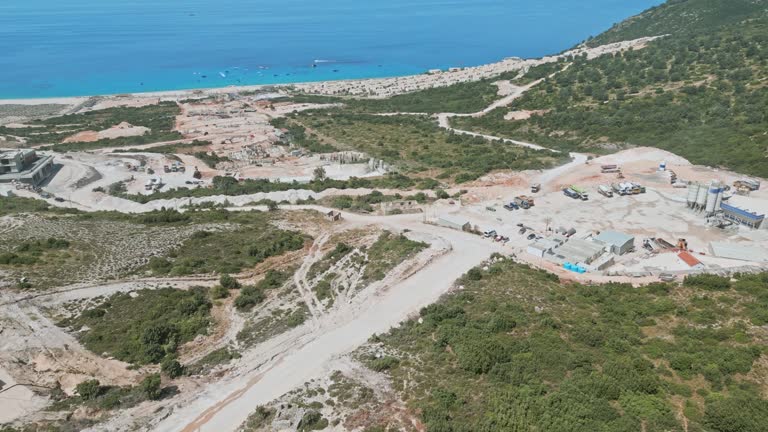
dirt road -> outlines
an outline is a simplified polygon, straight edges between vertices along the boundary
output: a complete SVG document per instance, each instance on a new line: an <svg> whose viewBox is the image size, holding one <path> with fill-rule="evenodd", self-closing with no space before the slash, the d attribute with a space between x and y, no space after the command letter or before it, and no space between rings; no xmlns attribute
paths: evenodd
<svg viewBox="0 0 768 432"><path fill-rule="evenodd" d="M433 246L422 259L428 259L428 264L414 275L371 296L361 296L358 304L352 304L340 313L323 317L314 338L301 338L302 344L273 358L263 366L253 369L243 376L232 377L218 382L193 401L176 408L174 412L158 424L151 426L152 431L234 431L258 405L267 403L307 381L330 371L333 367L334 361L364 343L372 334L384 332L416 313L421 308L438 300L440 296L447 292L458 277L496 251L502 252L503 247L470 234L420 223L420 215L382 218L351 215L351 222L379 223L392 229L411 229L410 235L425 239L430 238Z"/></svg>

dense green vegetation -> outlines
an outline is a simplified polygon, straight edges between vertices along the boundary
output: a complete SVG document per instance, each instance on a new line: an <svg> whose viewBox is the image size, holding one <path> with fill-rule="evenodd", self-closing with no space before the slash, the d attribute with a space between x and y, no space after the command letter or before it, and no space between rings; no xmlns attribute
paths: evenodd
<svg viewBox="0 0 768 432"><path fill-rule="evenodd" d="M765 0L668 0L666 3L648 10L637 16L624 20L602 34L588 41L588 45L595 46L648 36L669 35L683 35L697 32L708 31L713 28L728 24L735 24L752 17L756 14L763 12L768 4Z"/></svg>
<svg viewBox="0 0 768 432"><path fill-rule="evenodd" d="M198 231L180 246L171 252L168 257L151 257L148 267L156 275L169 275L173 276L214 272L221 273L237 273L246 268L252 267L270 257L281 255L286 252L301 249L308 238L299 232L281 230L268 224L268 216L261 214L252 214L253 220L237 229L229 231Z"/></svg>
<svg viewBox="0 0 768 432"><path fill-rule="evenodd" d="M231 177L217 176L212 180L212 188L181 188L154 193L149 195L135 194L129 194L116 190L115 196L142 203L146 203L154 200L193 197L204 197L218 195L227 195L231 196L244 195L266 192L286 191L296 189L312 190L318 192L328 189L378 188L387 189L409 189L429 183L424 180L418 181L399 173L391 173L384 176L375 178L360 178L352 177L347 180L336 180L330 179L314 180L307 183L289 182L291 183L272 182L267 179L245 179L241 181Z"/></svg>
<svg viewBox="0 0 768 432"><path fill-rule="evenodd" d="M735 282L716 276L690 277L681 287L658 283L639 288L623 284L590 286L559 283L555 276L507 260L497 259L485 270L478 267L457 283L465 287L420 312L422 323L413 320L377 340L394 356L369 359L370 366L387 372L414 409L420 412L429 432L562 431L683 431L716 432L768 431L768 402L765 398L764 371L754 362L766 359L764 318L753 314L765 308L768 297L768 274L739 276Z"/></svg>
<svg viewBox="0 0 768 432"><path fill-rule="evenodd" d="M240 312L248 311L265 300L267 295L265 292L279 288L285 284L289 280L294 271L281 271L270 269L266 273L264 278L255 285L249 285L241 288L239 296L235 300L235 306Z"/></svg>
<svg viewBox="0 0 768 432"><path fill-rule="evenodd" d="M353 196L343 195L335 196L322 201L327 201L330 206L338 209L349 210L356 212L369 213L375 210L374 206L382 203L403 200L412 200L421 203L427 203L430 199L425 193L421 192L405 197L400 194L386 195L378 191L373 190L370 194Z"/></svg>
<svg viewBox="0 0 768 432"><path fill-rule="evenodd" d="M162 289L137 291L135 298L127 293L115 294L99 306L85 310L79 316L64 320L61 325L70 327L72 331L78 332L85 329L80 335L80 340L87 348L95 353L109 355L124 361L136 364L158 363L167 355L173 356L180 345L207 331L211 306L206 290L202 288L194 288L187 291L164 288Z"/></svg>
<svg viewBox="0 0 768 432"><path fill-rule="evenodd" d="M363 99L343 97L308 95L293 95L290 100L297 103L320 103L324 104L339 103L344 104L347 109L357 112L380 113L400 112L405 113L439 113L443 112L468 113L480 111L498 98L498 88L491 83L500 79L510 79L515 77L516 73L512 74L506 74L490 79L460 83L449 86L432 88L394 96L384 99Z"/></svg>
<svg viewBox="0 0 768 432"><path fill-rule="evenodd" d="M295 123L284 117L272 119L270 123L273 127L287 130L287 138L290 142L292 144L314 153L332 153L338 151L338 149L332 145L320 142L315 135L308 133L304 127Z"/></svg>
<svg viewBox="0 0 768 432"><path fill-rule="evenodd" d="M414 241L409 239L404 234L395 234L385 230L379 237L376 242L369 247L367 251L368 258L363 275L363 280L371 282L383 279L389 271L402 262L414 256L422 250L427 248L429 245L423 242Z"/></svg>
<svg viewBox="0 0 768 432"><path fill-rule="evenodd" d="M0 126L0 135L8 134L23 137L29 145L42 144L56 144L48 148L58 151L74 151L87 150L105 147L118 147L181 139L181 135L173 130L175 123L175 118L181 111L175 102L160 102L162 103L137 108L131 107L118 107L54 117L42 120L34 120L28 124L35 127L17 129ZM135 126L143 126L149 128L150 132L142 136L104 139L93 142L62 143L64 139L79 132L105 130L122 122L127 122Z"/></svg>
<svg viewBox="0 0 768 432"><path fill-rule="evenodd" d="M481 138L450 133L439 127L434 120L424 116L408 115L383 116L356 113L345 110L321 110L292 114L291 119L318 134L323 142L334 142L336 147L357 150L384 160L405 170L420 172L436 169L440 173L458 173L456 182L472 180L495 169L517 170L538 169L552 166L556 161L551 152L533 150L499 142L491 142Z"/></svg>
<svg viewBox="0 0 768 432"><path fill-rule="evenodd" d="M529 140L565 150L577 149L600 152L627 145L643 145L661 148L683 156L695 163L729 168L753 175L768 176L768 136L764 133L768 125L768 22L765 1L689 0L668 3L648 15L660 25L676 28L672 35L652 42L645 49L589 60L578 58L573 60L570 67L527 93L508 109L499 109L482 118L458 118L453 120L453 126L502 136ZM503 116L510 110L545 110L525 121L507 121ZM644 18L636 31L653 32L655 28ZM738 21L748 16L748 21Z"/></svg>

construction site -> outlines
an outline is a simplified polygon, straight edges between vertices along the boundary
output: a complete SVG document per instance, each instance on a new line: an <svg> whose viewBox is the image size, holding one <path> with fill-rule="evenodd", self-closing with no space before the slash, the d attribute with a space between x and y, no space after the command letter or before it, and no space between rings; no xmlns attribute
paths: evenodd
<svg viewBox="0 0 768 432"><path fill-rule="evenodd" d="M457 282L471 269L510 259L555 274L560 280L586 283L619 282L637 286L660 281L681 282L687 275L752 273L768 270L768 195L764 180L692 163L674 154L649 147L630 148L608 155L571 153L564 164L541 170L496 170L466 182L437 181L431 189L408 188L380 190L376 196L392 198L361 212L334 206L334 199L371 196L375 189L362 187L313 189L301 186L316 179L380 178L400 168L350 147L314 152L298 144L288 128L274 126L274 120L298 111L336 106L285 101L285 93L185 95L174 98L180 111L172 130L182 138L147 144L109 146L57 152L55 146L29 158L33 170L38 159L45 176L0 184L2 197L29 198L42 206L0 216L1 253L0 326L0 425L65 424L77 431L221 431L242 428L257 407L269 406L277 412L261 430L295 430L318 403L336 430L362 431L376 421L396 419L404 430L419 430L417 417L397 395L384 374L364 368L352 353L374 336L385 332L462 285ZM124 315L126 321L152 305L152 295L187 296L171 303L197 315L181 327L199 329L152 346L137 360L133 353L101 345L111 337L88 337L109 309L125 305L137 308ZM72 110L158 103L135 97L114 97ZM146 378L162 372L165 394L154 398L139 392ZM281 187L254 193L229 193L238 185L268 180ZM150 132L119 124L92 134ZM450 128L448 112L432 116L434 122L456 134L471 133ZM101 393L85 401L83 384L97 379ZM173 360L187 372L169 379ZM508 141L512 145L541 150L536 144ZM523 90L504 99L509 104Z"/></svg>

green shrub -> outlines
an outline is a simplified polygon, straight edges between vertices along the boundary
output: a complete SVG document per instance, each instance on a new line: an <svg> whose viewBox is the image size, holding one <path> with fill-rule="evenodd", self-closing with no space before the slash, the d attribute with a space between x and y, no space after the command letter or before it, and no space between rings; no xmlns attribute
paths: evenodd
<svg viewBox="0 0 768 432"><path fill-rule="evenodd" d="M92 380L87 380L80 383L76 386L75 391L82 399L87 400L92 400L96 398L101 394L103 389L101 386L99 381L95 379L90 379Z"/></svg>

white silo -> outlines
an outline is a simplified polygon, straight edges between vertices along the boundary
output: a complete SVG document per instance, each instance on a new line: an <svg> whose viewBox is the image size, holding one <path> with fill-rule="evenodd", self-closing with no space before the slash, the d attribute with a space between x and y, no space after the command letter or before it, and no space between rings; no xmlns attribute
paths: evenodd
<svg viewBox="0 0 768 432"><path fill-rule="evenodd" d="M722 190L722 187L720 182L716 180L712 180L710 184L708 189L708 193L706 205L706 210L705 208L707 214L712 214L715 212L716 208L717 199Z"/></svg>
<svg viewBox="0 0 768 432"><path fill-rule="evenodd" d="M700 188L700 184L698 183L691 183L688 185L688 189L687 204L689 208L693 208L696 203L696 199L698 195L698 192Z"/></svg>
<svg viewBox="0 0 768 432"><path fill-rule="evenodd" d="M694 207L695 209L700 211L704 209L707 201L708 190L706 186L700 185L697 195L696 201Z"/></svg>

